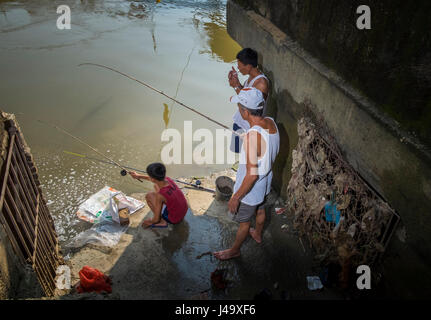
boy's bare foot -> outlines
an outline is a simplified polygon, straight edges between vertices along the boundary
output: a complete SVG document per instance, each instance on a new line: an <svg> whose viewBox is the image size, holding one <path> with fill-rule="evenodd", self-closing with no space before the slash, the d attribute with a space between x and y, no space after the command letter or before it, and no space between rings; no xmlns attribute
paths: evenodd
<svg viewBox="0 0 431 320"><path fill-rule="evenodd" d="M147 228L151 226L152 224L152 223L151 219L147 219L143 221L142 226L142 227Z"/></svg>
<svg viewBox="0 0 431 320"><path fill-rule="evenodd" d="M250 236L258 243L261 243L262 242L262 238L256 234L256 230L254 228L250 228L249 231Z"/></svg>
<svg viewBox="0 0 431 320"><path fill-rule="evenodd" d="M165 221L162 221L162 222L155 224L152 225L155 227L164 227L168 225L169 224Z"/></svg>
<svg viewBox="0 0 431 320"><path fill-rule="evenodd" d="M213 255L220 260L226 260L241 256L240 255L240 252L235 252L231 249L221 251L215 252L214 251Z"/></svg>
<svg viewBox="0 0 431 320"><path fill-rule="evenodd" d="M156 224L153 224L151 219L147 219L143 221L142 226L142 227L147 228L152 227L150 226L157 227L164 227L168 225L168 223L164 220L162 218L162 221Z"/></svg>

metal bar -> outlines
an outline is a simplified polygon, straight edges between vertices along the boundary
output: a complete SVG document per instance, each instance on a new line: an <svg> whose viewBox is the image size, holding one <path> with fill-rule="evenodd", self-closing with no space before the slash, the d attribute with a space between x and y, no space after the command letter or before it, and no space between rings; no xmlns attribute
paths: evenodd
<svg viewBox="0 0 431 320"><path fill-rule="evenodd" d="M3 225L8 236L12 244L12 246L15 252L19 257L21 261L21 263L25 264L26 263L26 259L25 259L23 254L17 242L16 241L15 236L10 228L10 227L8 223L5 219L3 212L1 215L0 213L0 221Z"/></svg>
<svg viewBox="0 0 431 320"><path fill-rule="evenodd" d="M38 228L39 216L37 211L36 209L36 213L35 230L34 247L33 258L32 256L33 266L35 265L36 254L38 247L37 248L38 242Z"/></svg>
<svg viewBox="0 0 431 320"><path fill-rule="evenodd" d="M20 229L17 224L13 215L6 201L4 201L4 207L6 212L7 212L10 219L15 229L16 234L17 233L23 247L27 254L28 258L26 258L23 260L27 261L32 255L31 250L27 247L27 243L25 241Z"/></svg>
<svg viewBox="0 0 431 320"><path fill-rule="evenodd" d="M8 188L6 193L10 195L10 199L13 199L13 203L16 213L19 214L19 219L25 228L30 230L31 234L31 236L29 232L29 240L32 242L34 235L34 231L33 227L34 227L31 221L29 221L28 214L25 214L25 212L21 212L26 210L27 209L29 212L29 208L26 208L24 206L21 199L16 187L15 186L11 176L11 174L8 178L9 182L9 186L13 191L15 198L12 197ZM11 168L11 171L14 175L13 165ZM19 209L17 205L19 205ZM22 208L23 210L20 209Z"/></svg>
<svg viewBox="0 0 431 320"><path fill-rule="evenodd" d="M49 262L49 266L50 266L52 271L55 272L55 268L54 265L56 264L56 260L54 255L52 254L51 250L51 246L47 245L47 240L42 228L38 228L39 235L38 238L38 248L41 249L37 251L44 255Z"/></svg>
<svg viewBox="0 0 431 320"><path fill-rule="evenodd" d="M39 191L36 184L34 180L33 173L32 174L30 167L29 169L28 163L29 162L24 159L26 159L24 151L22 147L21 146L21 142L19 136L18 137L18 142L16 143L18 151L19 151L18 153L20 156L23 163L27 164L26 166L25 164L25 168L32 184L34 189L35 194L39 193Z"/></svg>
<svg viewBox="0 0 431 320"><path fill-rule="evenodd" d="M42 254L40 251L36 251L36 257L35 261L39 260L40 264L41 265L44 272L44 274L48 275L52 278L51 274L49 272L49 263L48 265Z"/></svg>
<svg viewBox="0 0 431 320"><path fill-rule="evenodd" d="M24 241L26 238L29 244L29 248L31 248L31 252L29 256L31 257L32 256L33 246L33 240L32 242L33 237L28 230L23 218L22 219L21 211L17 206L13 197L8 188L7 187L6 192L6 198L10 199L11 210L12 208L11 213L12 215L14 211L15 212L17 219L14 220L17 222L17 227L18 227L23 231ZM10 185L9 183L9 187L11 187Z"/></svg>
<svg viewBox="0 0 431 320"><path fill-rule="evenodd" d="M39 208L39 215L41 220L43 221L42 226L42 227L45 232L47 236L48 243L52 246L55 247L55 246L57 242L53 232L49 229L49 225L45 214L44 213L44 208L45 207L41 206Z"/></svg>
<svg viewBox="0 0 431 320"><path fill-rule="evenodd" d="M29 214L26 214L25 217L29 220L29 216L31 217L31 221L28 221L30 225L34 225L35 221L34 208L28 201L25 191L22 188L22 182L19 176L20 176L15 170L14 165L12 165L10 171L11 169L12 174L17 182L18 188L14 188L17 190L17 194L20 201L21 202L25 205L25 210L26 208Z"/></svg>
<svg viewBox="0 0 431 320"><path fill-rule="evenodd" d="M39 208L37 208L36 217L36 223L35 230L36 228L35 244L39 246L35 247L35 251L40 248L40 249L49 261L51 265L56 263L56 260L51 253L50 246L43 228L44 224L44 220L40 218L42 217L39 213ZM33 259L35 256L34 254ZM39 199L39 194L38 197Z"/></svg>
<svg viewBox="0 0 431 320"><path fill-rule="evenodd" d="M36 272L37 275L40 283L46 295L48 293L49 295L49 290L46 289L49 288L49 279L44 271L43 267L42 260L38 259L36 259L35 264L33 267Z"/></svg>
<svg viewBox="0 0 431 320"><path fill-rule="evenodd" d="M28 176L34 188L38 191L39 191L34 182L33 176L28 173L32 171L31 170L28 166L28 162L24 162L24 166L26 169L27 176ZM57 242L53 233L48 231L48 237L53 246L55 246L56 242ZM21 149L20 152L17 153L20 154L20 158L22 161L24 157L23 152ZM37 204L38 200L36 197L36 206ZM37 192L38 196L40 193L41 192ZM52 225L54 228L55 231L55 228L52 222ZM17 148L20 149L20 146Z"/></svg>
<svg viewBox="0 0 431 320"><path fill-rule="evenodd" d="M11 164L12 152L15 141L15 133L11 133L10 141L5 171L4 178L1 191L0 200L0 209L2 209L4 200L7 183L7 178L9 174L10 164Z"/></svg>
<svg viewBox="0 0 431 320"><path fill-rule="evenodd" d="M28 174L25 169L24 167L25 165L22 161L22 160L18 155L19 152L14 148L13 157L14 160L17 165L17 170L22 181L23 187L25 187L26 194L28 194L33 202L36 203L36 193L35 195L34 190L32 187Z"/></svg>
<svg viewBox="0 0 431 320"><path fill-rule="evenodd" d="M3 224L14 249L23 263L30 262L46 295L53 295L55 288L55 278L56 268L59 262L58 257L58 240L55 231L55 226L45 202L41 194L42 190L37 187L35 168L29 168L34 163L26 155L20 142L20 138L13 124L9 130L10 141L3 183L0 198L0 207L3 213L0 217L0 222Z"/></svg>

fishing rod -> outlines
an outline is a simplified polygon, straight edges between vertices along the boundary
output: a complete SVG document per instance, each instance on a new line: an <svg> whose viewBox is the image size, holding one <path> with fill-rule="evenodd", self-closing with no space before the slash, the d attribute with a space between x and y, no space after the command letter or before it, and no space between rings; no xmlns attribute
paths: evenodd
<svg viewBox="0 0 431 320"><path fill-rule="evenodd" d="M173 98L167 95L163 92L151 86L144 82L124 73L108 66L103 65L94 63L83 63L78 65L78 66L89 65L95 66L107 69L117 73L132 80L137 82L158 93L173 101L182 106L193 112L194 112L212 122L217 124L222 127L230 131L234 134L240 136L242 135L238 133L221 123L192 108Z"/></svg>
<svg viewBox="0 0 431 320"><path fill-rule="evenodd" d="M127 175L127 173L129 173L126 168L114 160L108 157L102 153L100 152L95 148L91 146L82 140L56 125L37 119L35 120L39 122L54 128L59 131L62 132L71 137L82 144L88 147L95 152L100 155L107 159L114 165L122 169L121 174L123 176ZM138 181L143 182L141 179L137 179Z"/></svg>
<svg viewBox="0 0 431 320"><path fill-rule="evenodd" d="M201 181L197 179L195 184L183 181L176 179L172 179L175 181L189 186L193 186L193 187L203 191L212 192L210 193L215 193L215 191L211 189L205 188L201 186ZM92 160L107 164L114 165L116 165L114 163L103 160L96 158L90 157L86 155L68 151L62 151L67 154L72 155L86 159ZM131 170L143 173L147 173L146 171L123 165L123 167ZM121 173L123 176L127 174L123 174L124 170L123 169Z"/></svg>

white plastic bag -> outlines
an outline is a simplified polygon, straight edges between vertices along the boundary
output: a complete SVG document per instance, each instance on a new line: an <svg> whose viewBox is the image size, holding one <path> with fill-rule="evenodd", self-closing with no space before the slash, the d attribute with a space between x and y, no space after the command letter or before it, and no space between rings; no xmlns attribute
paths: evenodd
<svg viewBox="0 0 431 320"><path fill-rule="evenodd" d="M122 234L126 231L128 226L120 226L119 209L128 208L130 214L132 214L145 206L145 203L136 199L127 196L121 192L110 187L105 186L78 207L77 215L80 219L94 224L91 228L81 233L69 242L66 246L76 248L81 247L88 243L104 246L113 247L119 242Z"/></svg>
<svg viewBox="0 0 431 320"><path fill-rule="evenodd" d="M131 215L132 214L145 206L145 203L136 199L127 196L120 191L110 187L105 186L79 206L77 213L78 218L85 221L96 224L105 221L113 221L120 224L120 222L118 210L124 208L128 208ZM118 201L118 207L114 198L115 197Z"/></svg>
<svg viewBox="0 0 431 320"><path fill-rule="evenodd" d="M119 241L123 233L127 230L128 226L121 226L121 225L111 221L103 221L94 225L89 229L80 233L65 246L73 248L78 248L90 243L95 245L111 247L115 246Z"/></svg>

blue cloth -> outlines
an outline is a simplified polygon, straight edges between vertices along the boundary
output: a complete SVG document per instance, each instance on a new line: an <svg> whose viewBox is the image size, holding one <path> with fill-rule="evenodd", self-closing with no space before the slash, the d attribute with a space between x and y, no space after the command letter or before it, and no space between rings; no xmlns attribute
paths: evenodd
<svg viewBox="0 0 431 320"><path fill-rule="evenodd" d="M239 153L240 151L240 140L239 136L235 135L234 138L235 142L233 143L235 143L234 150L235 153ZM243 129L235 123L233 123L233 131L238 131L236 130Z"/></svg>
<svg viewBox="0 0 431 320"><path fill-rule="evenodd" d="M167 221L167 222L171 224L173 223L169 220L168 215L168 210L166 206L164 204L164 207L162 209L162 215L161 215L163 219Z"/></svg>
<svg viewBox="0 0 431 320"><path fill-rule="evenodd" d="M325 213L326 221L329 222L334 222L337 224L339 223L340 217L340 211L335 207L337 206L336 204L331 202L332 201L328 201L325 205L324 210L325 208Z"/></svg>

